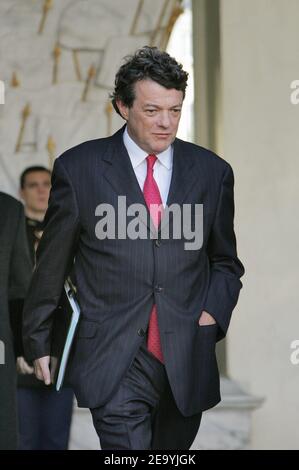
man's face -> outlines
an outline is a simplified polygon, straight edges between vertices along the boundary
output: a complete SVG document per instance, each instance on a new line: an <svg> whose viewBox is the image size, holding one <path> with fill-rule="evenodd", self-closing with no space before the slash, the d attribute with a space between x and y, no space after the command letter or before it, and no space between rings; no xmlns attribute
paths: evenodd
<svg viewBox="0 0 299 470"><path fill-rule="evenodd" d="M135 82L135 99L131 108L129 108L119 101L116 102L123 116L127 121L128 132L131 138L144 150L149 154L155 154L160 153L167 149L174 140L176 135L181 115L181 110L183 102L183 92L175 89L167 89L156 82L148 79Z"/></svg>
<svg viewBox="0 0 299 470"><path fill-rule="evenodd" d="M51 179L50 174L44 171L38 171L29 173L25 176L25 180L24 187L21 191L21 196L25 203L25 207L31 211L38 212L46 212L48 205L49 194L51 185Z"/></svg>

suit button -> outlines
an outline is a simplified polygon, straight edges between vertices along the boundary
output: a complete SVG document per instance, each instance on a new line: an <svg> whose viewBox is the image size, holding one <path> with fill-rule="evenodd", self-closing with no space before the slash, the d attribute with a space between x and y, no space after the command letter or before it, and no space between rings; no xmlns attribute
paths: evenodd
<svg viewBox="0 0 299 470"><path fill-rule="evenodd" d="M155 290L157 293L161 293L163 291L163 287L158 285L159 286L155 286Z"/></svg>
<svg viewBox="0 0 299 470"><path fill-rule="evenodd" d="M155 245L156 247L160 247L161 245L161 241L157 239L155 241Z"/></svg>
<svg viewBox="0 0 299 470"><path fill-rule="evenodd" d="M138 335L142 337L145 335L145 332L141 327L138 331Z"/></svg>

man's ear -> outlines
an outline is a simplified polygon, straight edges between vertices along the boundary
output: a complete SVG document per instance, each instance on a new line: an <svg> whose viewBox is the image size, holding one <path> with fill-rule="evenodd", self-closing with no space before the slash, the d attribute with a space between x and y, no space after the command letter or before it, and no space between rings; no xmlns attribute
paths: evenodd
<svg viewBox="0 0 299 470"><path fill-rule="evenodd" d="M120 113L124 120L125 119L127 122L128 118L128 108L122 101L118 100L117 99L116 103Z"/></svg>

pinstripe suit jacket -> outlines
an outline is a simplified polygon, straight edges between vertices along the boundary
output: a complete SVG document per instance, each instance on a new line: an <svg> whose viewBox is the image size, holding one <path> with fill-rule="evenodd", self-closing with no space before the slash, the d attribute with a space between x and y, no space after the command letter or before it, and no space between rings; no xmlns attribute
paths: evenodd
<svg viewBox="0 0 299 470"><path fill-rule="evenodd" d="M176 239L171 236L158 242L149 236L145 239L98 239L95 234L95 226L99 219L94 212L100 203L110 203L118 216L118 196L126 196L127 205L134 203L146 205L122 139L124 127L111 137L86 142L67 151L55 161L49 207L46 216L46 226L37 254L37 265L24 309L24 343L28 358L33 359L50 354L51 314L58 304L64 280L75 256L74 273L83 318L79 326L69 365L69 379L74 388L79 406L94 408L103 405L114 392L132 362L146 331L153 302L157 304L159 325L166 369L177 406L183 416L189 416L213 406L220 401L219 377L215 352L215 342L224 337L242 285L240 279L245 270L237 257L234 230L233 172L229 164L208 150L178 139L174 140L173 171L167 204L204 204L203 243L199 250L184 250L185 238ZM218 323L214 326L199 327L198 319L203 309L212 314ZM149 220L142 221L150 234Z"/></svg>

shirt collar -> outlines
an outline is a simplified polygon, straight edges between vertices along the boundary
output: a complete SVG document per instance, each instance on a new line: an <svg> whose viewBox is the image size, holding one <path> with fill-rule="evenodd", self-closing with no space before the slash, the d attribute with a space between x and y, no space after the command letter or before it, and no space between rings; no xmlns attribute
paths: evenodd
<svg viewBox="0 0 299 470"><path fill-rule="evenodd" d="M131 160L134 169L145 160L148 155L148 153L138 146L134 140L130 136L127 130L127 126L126 126L123 134L123 138L124 144L127 150ZM164 166L169 170L172 168L172 160L173 150L171 145L166 150L160 153L156 154L157 157L160 163Z"/></svg>

